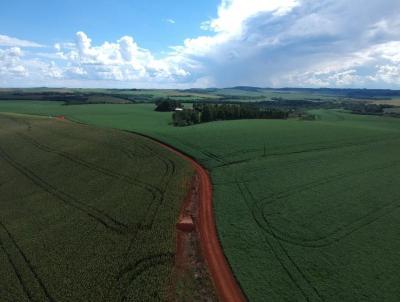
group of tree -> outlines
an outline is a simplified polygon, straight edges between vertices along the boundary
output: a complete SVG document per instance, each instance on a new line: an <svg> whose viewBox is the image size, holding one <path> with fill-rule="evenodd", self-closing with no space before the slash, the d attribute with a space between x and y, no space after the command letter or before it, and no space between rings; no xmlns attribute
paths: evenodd
<svg viewBox="0 0 400 302"><path fill-rule="evenodd" d="M155 111L162 112L171 112L175 110L177 108L181 108L182 106L180 102L176 100L171 99L167 97L159 97L161 98L157 98L155 101L156 106Z"/></svg>
<svg viewBox="0 0 400 302"><path fill-rule="evenodd" d="M183 109L179 111L175 111L173 114L173 122L175 126L185 126L214 121L245 119L284 119L288 118L289 113L286 111L273 108L262 108L256 104L207 104L193 103L193 109Z"/></svg>
<svg viewBox="0 0 400 302"><path fill-rule="evenodd" d="M180 126L178 127L188 126L201 123L201 113L198 111L191 109L183 109L180 111L175 111L172 116L174 126Z"/></svg>

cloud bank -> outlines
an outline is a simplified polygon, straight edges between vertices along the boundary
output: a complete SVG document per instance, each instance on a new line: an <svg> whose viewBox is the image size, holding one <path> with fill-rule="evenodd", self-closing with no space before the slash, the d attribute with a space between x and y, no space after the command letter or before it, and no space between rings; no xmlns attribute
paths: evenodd
<svg viewBox="0 0 400 302"><path fill-rule="evenodd" d="M95 87L219 87L246 85L269 87L293 86L300 87L347 87L400 88L400 2L396 0L386 0L384 6L380 0L363 1L359 0L222 0L218 8L217 16L198 25L205 31L203 36L185 39L181 45L171 46L164 57L158 58L149 50L141 48L132 37L125 36L114 42L106 42L96 46L84 32L77 32L73 43L57 43L54 48L45 52L32 51L26 47L40 47L36 43L0 35L0 85L46 85Z"/></svg>

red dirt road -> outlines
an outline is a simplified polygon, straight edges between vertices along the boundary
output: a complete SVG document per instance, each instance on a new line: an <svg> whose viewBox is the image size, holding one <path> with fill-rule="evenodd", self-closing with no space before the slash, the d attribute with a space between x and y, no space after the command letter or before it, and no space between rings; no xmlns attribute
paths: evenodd
<svg viewBox="0 0 400 302"><path fill-rule="evenodd" d="M210 177L206 170L194 160L175 149L161 142L156 141L161 145L181 157L190 162L195 169L199 179L199 209L197 227L200 237L200 243L201 249L211 275L219 300L223 302L241 302L246 301L246 299L233 275L233 274L223 252L218 238L213 210L212 197L212 187Z"/></svg>

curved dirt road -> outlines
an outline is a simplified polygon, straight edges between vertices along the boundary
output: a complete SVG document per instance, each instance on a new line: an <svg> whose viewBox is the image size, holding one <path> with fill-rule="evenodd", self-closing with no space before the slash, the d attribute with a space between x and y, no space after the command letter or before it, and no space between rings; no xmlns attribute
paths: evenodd
<svg viewBox="0 0 400 302"><path fill-rule="evenodd" d="M197 229L200 236L200 243L201 249L211 275L219 300L225 302L241 302L246 301L246 299L233 275L233 274L223 252L218 238L213 211L212 196L212 188L210 176L204 168L192 158L184 154L171 146L164 143L156 139L146 136L148 138L156 142L160 145L181 157L190 162L195 169L199 179L199 215Z"/></svg>

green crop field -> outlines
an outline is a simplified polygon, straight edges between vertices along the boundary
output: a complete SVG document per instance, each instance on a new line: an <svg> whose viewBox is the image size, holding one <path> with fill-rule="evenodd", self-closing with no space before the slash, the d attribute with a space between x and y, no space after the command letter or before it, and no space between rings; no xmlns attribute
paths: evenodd
<svg viewBox="0 0 400 302"><path fill-rule="evenodd" d="M379 104L387 105L391 105L397 107L400 107L400 98L392 98L394 99L382 100L377 101L373 101L370 103L381 105ZM399 108L395 108L397 109Z"/></svg>
<svg viewBox="0 0 400 302"><path fill-rule="evenodd" d="M317 92L312 93L310 92L286 91L274 90L258 88L260 89L250 89L250 90L234 88L226 88L224 89L220 89L214 92L226 97L232 96L235 97L242 97L245 101L247 97L248 98L252 98L257 97L252 101L257 101L257 98L262 98L268 100L275 98L280 98L288 100L301 100L318 99L327 101L328 100L333 100L338 98L338 96L332 95L327 95Z"/></svg>
<svg viewBox="0 0 400 302"><path fill-rule="evenodd" d="M101 129L46 117L37 117L15 114L0 114L0 301L164 301L172 287L171 273L174 265L175 243L175 223L192 174L192 168L178 157L148 139L120 131Z"/></svg>
<svg viewBox="0 0 400 302"><path fill-rule="evenodd" d="M220 239L233 270L250 301L398 301L400 297L399 253L400 247L400 185L398 176L400 172L400 120L395 118L357 115L331 110L317 110L313 112L318 119L314 121L284 120L248 120L207 123L189 127L177 128L170 125L170 114L153 112L154 105L98 105L64 106L60 104L24 103L1 102L0 111L6 111L45 115L64 114L74 120L99 126L139 131L165 141L192 155L211 171L214 190L215 211Z"/></svg>

